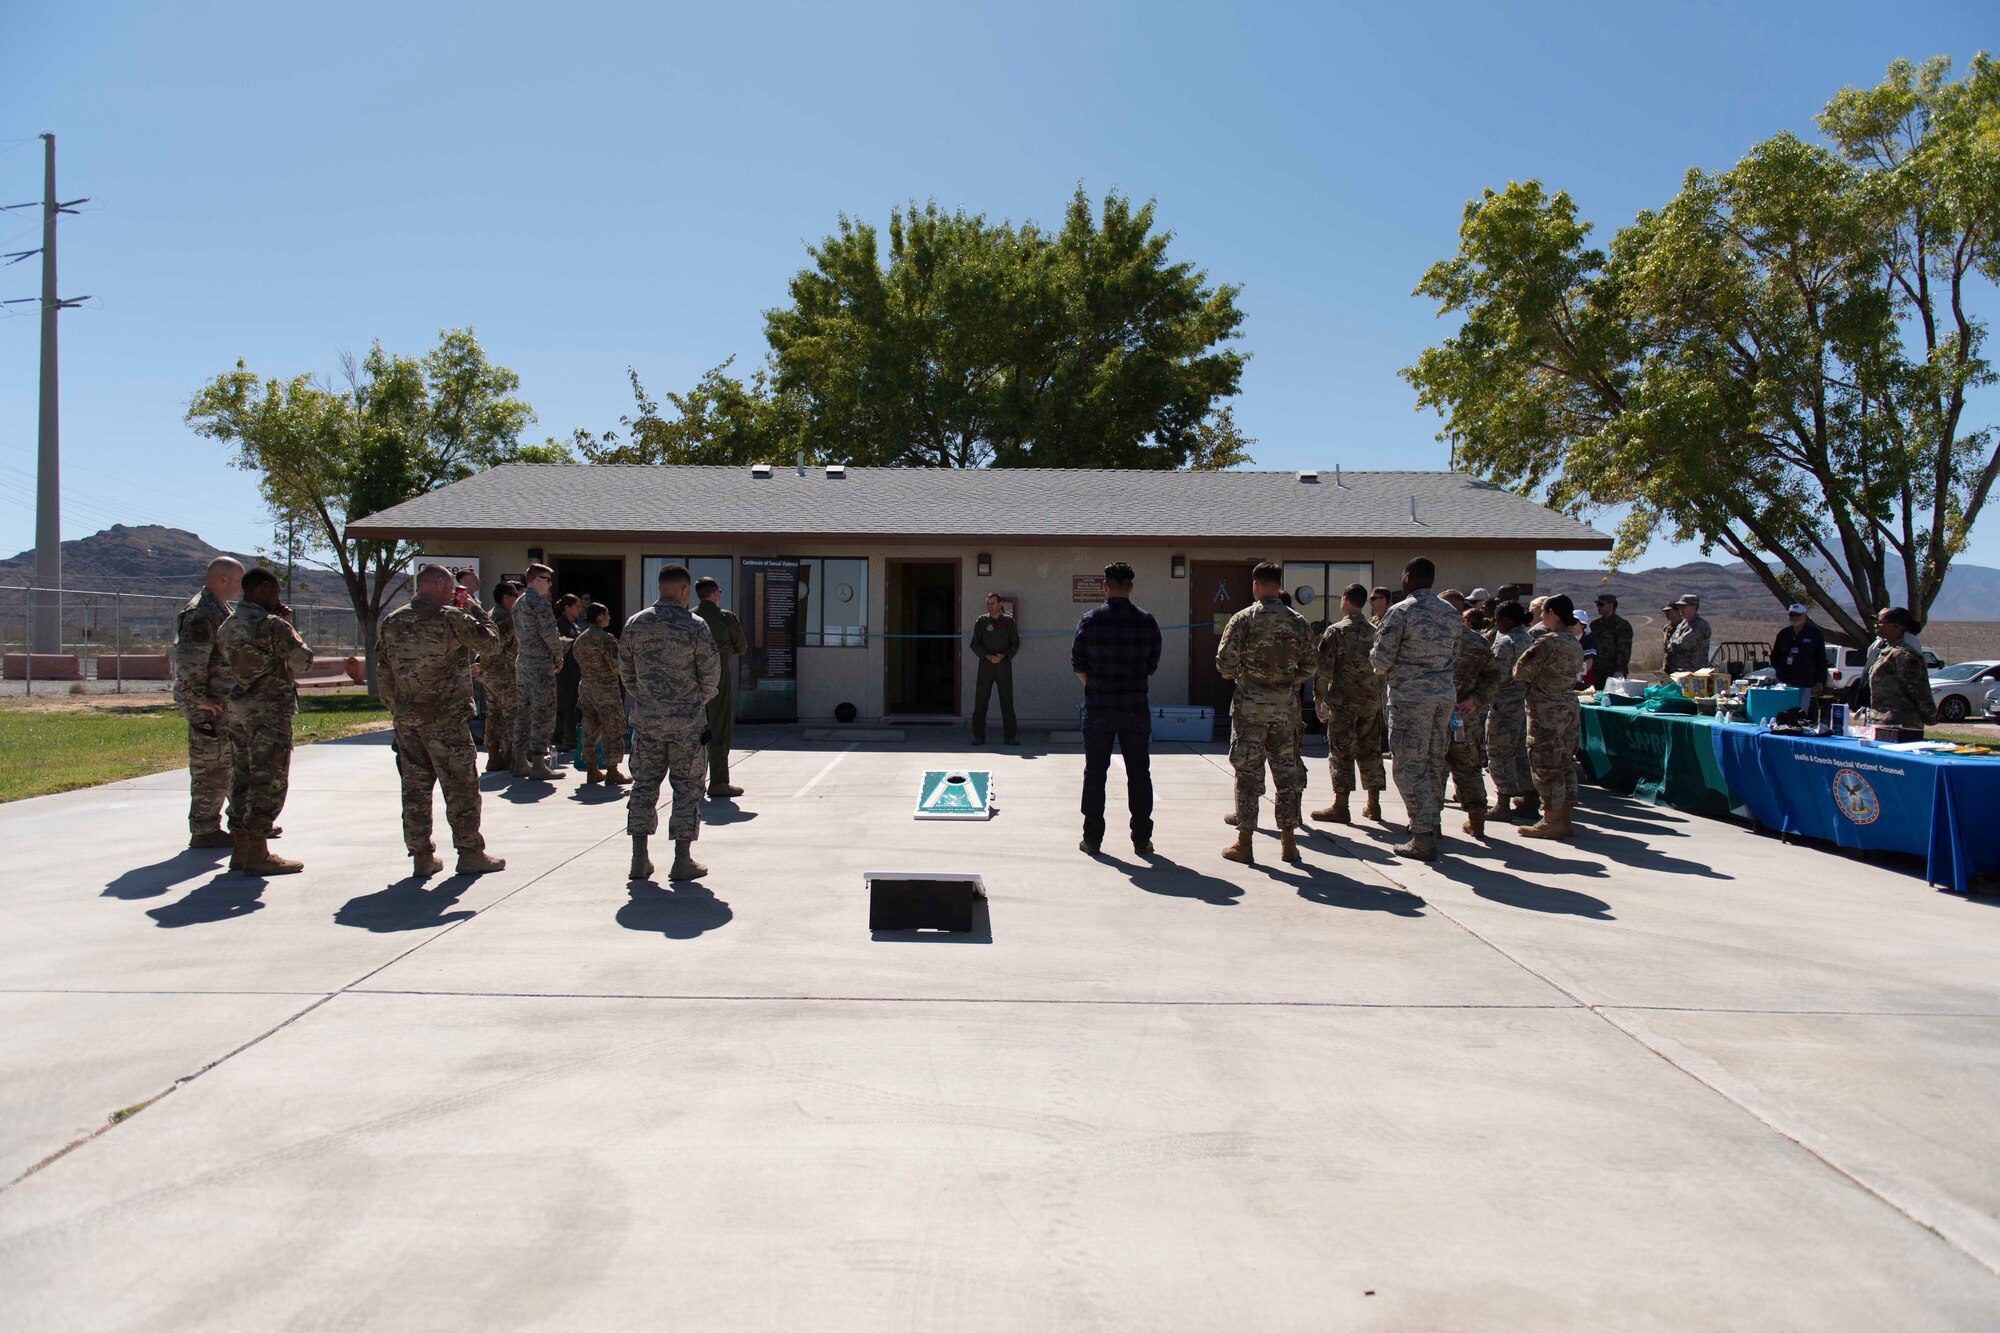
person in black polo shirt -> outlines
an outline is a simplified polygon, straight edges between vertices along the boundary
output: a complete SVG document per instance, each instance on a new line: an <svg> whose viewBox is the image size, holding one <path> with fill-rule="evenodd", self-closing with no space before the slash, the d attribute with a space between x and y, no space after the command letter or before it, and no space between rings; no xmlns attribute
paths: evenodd
<svg viewBox="0 0 2000 1333"><path fill-rule="evenodd" d="M1825 682L1827 672L1825 639L1821 630L1808 619L1806 606L1795 603L1788 606L1789 624L1778 632L1773 646L1771 662L1780 683L1805 689L1809 697L1818 692Z"/></svg>
<svg viewBox="0 0 2000 1333"><path fill-rule="evenodd" d="M1105 829L1106 780L1113 744L1120 750L1127 776L1131 836L1135 851L1142 856L1151 854L1153 793L1149 765L1150 726L1149 680L1160 662L1162 638L1156 619L1130 602L1135 576L1130 564L1119 560L1104 568L1106 601L1079 620L1071 652L1072 667L1084 689L1084 737L1086 762L1082 796L1083 836L1079 849L1094 856L1099 852Z"/></svg>

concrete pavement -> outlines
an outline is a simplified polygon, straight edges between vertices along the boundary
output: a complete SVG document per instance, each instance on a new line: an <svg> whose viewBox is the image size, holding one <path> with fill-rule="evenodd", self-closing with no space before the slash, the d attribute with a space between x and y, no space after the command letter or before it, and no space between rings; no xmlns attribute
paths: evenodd
<svg viewBox="0 0 2000 1333"><path fill-rule="evenodd" d="M708 806L703 885L626 885L622 804L578 785L489 784L485 821L504 874L412 882L401 854L394 769L379 737L300 752L282 845L309 870L265 883L219 872L221 857L184 853L184 773L0 806L12 863L0 899L0 1174L0 1319L7 1328L912 1327L1981 1328L2000 1298L2000 912L1927 888L1916 874L1589 792L1577 844L1526 844L1508 830L1429 869L1388 857L1399 827L1314 832L1302 867L1222 861L1229 780L1219 747L1162 746L1157 858L1133 857L1115 811L1102 860L1077 852L1077 751L963 747L948 737L849 748L771 737L736 763L745 798ZM991 889L990 931L970 941L868 935L862 872L974 869ZM917 774L950 763L993 768L1000 814L977 826L911 820Z"/></svg>

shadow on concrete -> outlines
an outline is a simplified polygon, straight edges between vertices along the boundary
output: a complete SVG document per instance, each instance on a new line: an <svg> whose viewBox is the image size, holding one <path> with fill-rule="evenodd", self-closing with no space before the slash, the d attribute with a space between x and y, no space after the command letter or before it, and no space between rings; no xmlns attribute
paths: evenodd
<svg viewBox="0 0 2000 1333"><path fill-rule="evenodd" d="M741 809L733 798L720 798L703 796L698 816L704 825L726 825L746 822L758 818L758 812Z"/></svg>
<svg viewBox="0 0 2000 1333"><path fill-rule="evenodd" d="M1598 861L1552 856L1549 849L1573 845L1558 841L1522 839L1519 830L1523 825L1491 823L1484 839L1474 839L1461 832L1443 837L1441 844L1446 855L1494 860L1508 871L1539 876L1609 878L1609 870Z"/></svg>
<svg viewBox="0 0 2000 1333"><path fill-rule="evenodd" d="M188 848L163 861L125 871L106 885L100 896L131 900L160 896L174 885L213 871L229 854L228 849L198 849Z"/></svg>
<svg viewBox="0 0 2000 1333"><path fill-rule="evenodd" d="M878 930L869 932L871 940L877 942L909 942L926 943L991 944L993 940L989 901L982 898L975 901L971 912L972 927L969 931L959 932L932 930Z"/></svg>
<svg viewBox="0 0 2000 1333"><path fill-rule="evenodd" d="M1299 897L1309 902L1348 910L1379 911L1407 917L1420 917L1426 904L1422 897L1395 886L1367 884L1308 863L1290 865L1280 861L1273 864L1260 861L1256 867L1275 881L1293 886Z"/></svg>
<svg viewBox="0 0 2000 1333"><path fill-rule="evenodd" d="M498 792L501 799L514 804L531 804L538 803L556 795L565 784L557 781L538 780L522 777L515 777Z"/></svg>
<svg viewBox="0 0 2000 1333"><path fill-rule="evenodd" d="M671 939L691 939L728 924L733 918L733 909L699 882L680 883L664 888L652 879L629 883L630 900L615 913L618 924L629 930L657 933Z"/></svg>
<svg viewBox="0 0 2000 1333"><path fill-rule="evenodd" d="M233 871L225 871L206 883L196 887L180 900L146 912L162 928L177 928L217 922L243 916L265 908L260 896L267 882L264 878Z"/></svg>
<svg viewBox="0 0 2000 1333"><path fill-rule="evenodd" d="M1587 814L1590 827L1606 828L1653 837L1690 837L1684 822L1678 821L1633 818L1625 807L1614 810L1597 806L1585 805L1579 802L1578 814Z"/></svg>
<svg viewBox="0 0 2000 1333"><path fill-rule="evenodd" d="M1116 866L1139 889L1156 895L1190 899L1220 906L1237 905L1245 891L1242 886L1179 864L1156 852L1129 863L1101 851L1093 859Z"/></svg>
<svg viewBox="0 0 2000 1333"><path fill-rule="evenodd" d="M578 804L589 805L615 804L624 801L628 788L619 785L597 784L584 784L580 780L569 791L570 799Z"/></svg>
<svg viewBox="0 0 2000 1333"><path fill-rule="evenodd" d="M1594 850L1600 850L1619 866L1716 880L1733 881L1734 877L1700 862L1667 855L1655 849L1640 838L1605 832L1597 828L1594 817L1590 824L1578 827L1578 840Z"/></svg>
<svg viewBox="0 0 2000 1333"><path fill-rule="evenodd" d="M1479 897L1499 904L1542 913L1572 915L1591 920L1615 920L1610 903L1589 894L1538 882L1447 854L1430 865L1430 869L1444 878L1467 886Z"/></svg>
<svg viewBox="0 0 2000 1333"><path fill-rule="evenodd" d="M449 911L477 877L466 875L454 875L439 881L434 888L426 889L424 880L411 875L375 893L355 897L340 907L334 915L334 923L380 933L425 929L468 919L477 914L471 910Z"/></svg>

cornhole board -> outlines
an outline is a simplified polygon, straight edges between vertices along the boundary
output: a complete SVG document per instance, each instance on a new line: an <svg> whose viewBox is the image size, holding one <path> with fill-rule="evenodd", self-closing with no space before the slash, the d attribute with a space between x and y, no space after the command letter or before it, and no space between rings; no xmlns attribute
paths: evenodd
<svg viewBox="0 0 2000 1333"><path fill-rule="evenodd" d="M965 933L973 931L978 901L987 897L981 875L945 872L871 872L863 875L870 894L869 928L872 932L937 930L952 933Z"/></svg>
<svg viewBox="0 0 2000 1333"><path fill-rule="evenodd" d="M991 772L983 770L927 770L922 777L913 817L922 820L989 820L994 808Z"/></svg>

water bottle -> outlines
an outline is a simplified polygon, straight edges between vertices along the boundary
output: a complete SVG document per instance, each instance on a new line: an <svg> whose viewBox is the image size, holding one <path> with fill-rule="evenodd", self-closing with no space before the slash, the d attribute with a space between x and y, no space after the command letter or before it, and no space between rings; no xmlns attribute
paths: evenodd
<svg viewBox="0 0 2000 1333"><path fill-rule="evenodd" d="M1453 744L1459 743L1463 737L1463 724L1460 714L1454 709L1450 717L1449 734L1449 741Z"/></svg>

